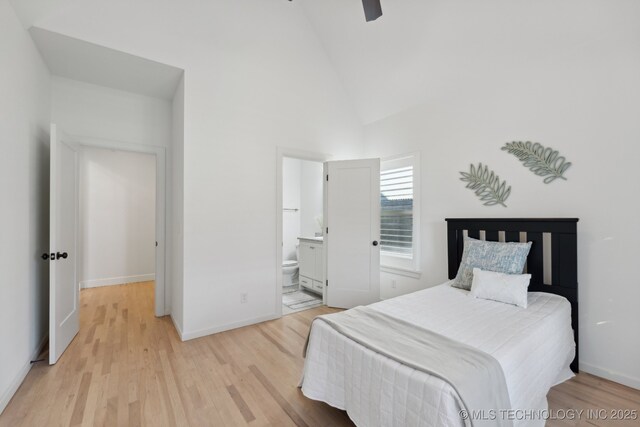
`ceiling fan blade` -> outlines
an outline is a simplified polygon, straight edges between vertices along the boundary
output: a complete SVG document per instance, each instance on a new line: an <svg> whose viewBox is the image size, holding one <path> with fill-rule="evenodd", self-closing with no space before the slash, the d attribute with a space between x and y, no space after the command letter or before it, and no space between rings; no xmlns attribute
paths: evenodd
<svg viewBox="0 0 640 427"><path fill-rule="evenodd" d="M366 21L368 22L373 21L382 16L381 0L362 0L365 14Z"/></svg>

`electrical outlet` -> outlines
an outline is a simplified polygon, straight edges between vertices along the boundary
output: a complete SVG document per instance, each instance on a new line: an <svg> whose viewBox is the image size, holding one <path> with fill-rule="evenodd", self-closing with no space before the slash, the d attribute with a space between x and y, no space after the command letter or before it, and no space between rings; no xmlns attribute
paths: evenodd
<svg viewBox="0 0 640 427"><path fill-rule="evenodd" d="M244 304L248 302L248 293L244 292L246 293L241 293L240 300L241 303Z"/></svg>
<svg viewBox="0 0 640 427"><path fill-rule="evenodd" d="M394 290L396 287L396 280L392 280L391 282L391 286Z"/></svg>

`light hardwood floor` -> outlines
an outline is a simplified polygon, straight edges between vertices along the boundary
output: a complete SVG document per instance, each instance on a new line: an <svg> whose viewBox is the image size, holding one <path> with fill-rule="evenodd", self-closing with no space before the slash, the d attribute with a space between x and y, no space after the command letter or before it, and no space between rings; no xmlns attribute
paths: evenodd
<svg viewBox="0 0 640 427"><path fill-rule="evenodd" d="M272 321L186 342L180 342L169 317L155 318L153 314L153 282L82 290L81 295L81 331L54 367L41 363L34 367L0 418L0 426L134 425L163 426L247 426L348 426L353 425L344 412L305 398L297 387L303 365L301 351L309 325L314 316L333 311L325 307L297 313ZM587 374L581 375L553 389L548 396L551 408L640 409L640 392ZM639 426L640 421L615 422L582 419L549 421L548 426L583 426L590 425Z"/></svg>

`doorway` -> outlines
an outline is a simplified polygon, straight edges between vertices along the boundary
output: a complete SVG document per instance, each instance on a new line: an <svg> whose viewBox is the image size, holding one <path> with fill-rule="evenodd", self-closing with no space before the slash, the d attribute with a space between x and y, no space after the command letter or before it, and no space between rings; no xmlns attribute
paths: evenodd
<svg viewBox="0 0 640 427"><path fill-rule="evenodd" d="M123 155L131 154L155 159L154 177L155 181L154 185L155 195L153 202L155 225L154 235L155 239L151 242L154 248L155 255L154 262L155 266L154 277L154 313L157 318L169 314L169 298L166 283L166 247L167 243L166 226L166 212L167 208L166 187L167 172L166 159L166 149L162 147L87 137L75 137L80 150L89 149L101 149L119 153Z"/></svg>
<svg viewBox="0 0 640 427"><path fill-rule="evenodd" d="M323 305L324 282L323 241L323 162L284 156L282 162L282 195L283 199L282 260L282 311L283 315L318 307Z"/></svg>
<svg viewBox="0 0 640 427"><path fill-rule="evenodd" d="M155 282L156 262L155 258L156 244L156 158L153 154L83 146L79 154L79 211L78 280L82 289L147 282Z"/></svg>
<svg viewBox="0 0 640 427"><path fill-rule="evenodd" d="M315 153L292 149L277 148L277 205L276 292L276 317L324 305L325 294L319 287L313 288L313 278L319 274L324 275L324 267L319 262L316 270L316 258L311 256L315 254L323 255L322 243L323 213L323 163L331 157L327 154Z"/></svg>
<svg viewBox="0 0 640 427"><path fill-rule="evenodd" d="M276 233L276 318L287 312L282 305L283 286L290 284L283 279L283 262L291 259L291 246L285 249L284 214L295 212L296 206L285 206L284 187L286 158L322 163L323 169L320 177L323 199L320 231L318 236L298 236L298 290L311 287L322 293L322 305L338 308L350 308L379 301L380 297L380 159L330 160L329 156L295 150L278 148L277 154Z"/></svg>
<svg viewBox="0 0 640 427"><path fill-rule="evenodd" d="M50 259L49 364L55 363L79 331L80 289L147 280L147 289L153 289L153 311L156 316L167 315L165 277L166 154L164 148L82 137L71 137L52 124L51 128L50 253L43 254L43 259ZM126 239L128 234L134 234L143 228L140 243ZM146 218L131 219L138 211L142 211L142 204L146 207ZM142 246L151 246L143 255ZM144 185L138 179L144 173ZM94 212L89 220L86 212ZM143 157L146 165L138 164ZM136 266L143 265L141 271Z"/></svg>

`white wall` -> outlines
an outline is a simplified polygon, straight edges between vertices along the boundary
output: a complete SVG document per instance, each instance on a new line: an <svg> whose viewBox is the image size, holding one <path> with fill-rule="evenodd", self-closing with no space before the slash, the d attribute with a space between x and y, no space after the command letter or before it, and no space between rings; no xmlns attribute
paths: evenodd
<svg viewBox="0 0 640 427"><path fill-rule="evenodd" d="M155 155L105 149L84 147L80 157L80 178L79 199L80 209L79 240L79 279L82 287L94 287L155 280L156 176L156 160Z"/></svg>
<svg viewBox="0 0 640 427"><path fill-rule="evenodd" d="M52 120L64 131L68 134L120 142L166 147L170 147L172 136L172 107L169 101L64 78L54 76L52 82Z"/></svg>
<svg viewBox="0 0 640 427"><path fill-rule="evenodd" d="M172 141L170 157L171 181L171 191L172 199L168 206L170 206L168 217L172 222L168 241L166 259L170 261L167 264L168 270L167 274L169 285L171 289L171 317L180 335L182 335L184 314L184 302L183 298L184 288L184 238L184 167L184 88L185 82L183 76L175 92L172 104Z"/></svg>
<svg viewBox="0 0 640 427"><path fill-rule="evenodd" d="M301 189L302 161L298 159L284 157L282 162L283 204L283 245L282 260L293 260L297 259L296 249L297 239L301 235L300 231L301 227L301 213L300 209L301 195ZM296 211L292 211L288 209L296 209Z"/></svg>
<svg viewBox="0 0 640 427"><path fill-rule="evenodd" d="M196 0L169 2L160 7L152 0L137 1L115 0L106 9L98 2L78 2L37 23L40 27L182 68L185 72L184 161L184 310L183 337L189 338L274 317L276 311L276 255L276 146L331 154L335 158L358 157L362 154L362 127L322 47L297 3L254 0L203 2ZM248 293L248 303L240 304L241 293ZM167 22L171 22L171 31L167 31Z"/></svg>
<svg viewBox="0 0 640 427"><path fill-rule="evenodd" d="M0 352L0 412L2 411L30 368L30 360L36 356L43 339L48 332L48 263L39 258L41 254L48 251L49 111L50 75L29 36L23 29L7 0L0 0L0 51L3 59L0 70L0 148L3 152L0 156L0 221L0 340L2 348Z"/></svg>
<svg viewBox="0 0 640 427"><path fill-rule="evenodd" d="M314 236L322 231L321 225L319 224L318 219L322 222L323 204L323 164L320 162L301 160L301 172L300 219L300 232L302 236Z"/></svg>
<svg viewBox="0 0 640 427"><path fill-rule="evenodd" d="M578 9L559 8L553 12L531 6L529 19L523 19L524 6L496 15L492 9L465 16L445 7L439 13L451 15L456 27L434 29L433 38L441 43L424 67L432 75L432 97L422 105L366 126L367 156L386 156L420 150L422 154L422 279L418 281L398 276L382 275L386 296L444 282L447 277L445 217L578 217L579 255L580 353L581 369L640 388L640 341L635 338L640 327L640 291L636 271L640 212L638 160L640 151L640 31L637 23L640 7L630 2L589 2ZM532 140L556 148L574 164L565 174L568 179L547 185L499 147L511 140ZM489 165L514 188L507 207L484 207L459 179L459 172L480 161ZM397 289L390 289L390 279L399 280ZM519 22L519 29L499 23Z"/></svg>

